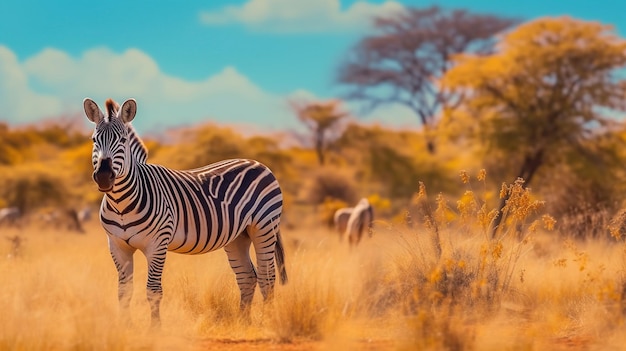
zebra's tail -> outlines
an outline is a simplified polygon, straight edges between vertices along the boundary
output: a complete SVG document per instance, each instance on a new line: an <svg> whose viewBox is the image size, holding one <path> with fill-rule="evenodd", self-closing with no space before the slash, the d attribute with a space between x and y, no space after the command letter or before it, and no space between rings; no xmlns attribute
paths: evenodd
<svg viewBox="0 0 626 351"><path fill-rule="evenodd" d="M284 250L281 238L280 231L277 231L276 236L275 251L275 255L277 266L278 272L280 276L280 284L286 284L288 280L285 264L285 259Z"/></svg>

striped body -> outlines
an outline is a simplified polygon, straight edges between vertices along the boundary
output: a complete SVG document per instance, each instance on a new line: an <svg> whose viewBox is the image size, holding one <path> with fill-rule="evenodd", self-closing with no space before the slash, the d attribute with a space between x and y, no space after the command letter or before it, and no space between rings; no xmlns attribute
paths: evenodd
<svg viewBox="0 0 626 351"><path fill-rule="evenodd" d="M146 248L156 242L151 235L163 226L174 228L171 232L167 231L162 234L172 236L160 238L167 241L169 251L187 254L201 254L222 248L232 241L249 226L260 229L277 225L282 207L282 195L277 181L269 169L260 163L252 160L235 159L223 161L197 169L185 171L173 170L158 165L146 164L138 164L131 172L128 179L121 179L115 183L122 190L127 183L133 182L129 191L113 192L105 194L100 214L102 225L107 232L139 250Z"/></svg>
<svg viewBox="0 0 626 351"><path fill-rule="evenodd" d="M88 118L96 124L92 157L94 168L94 180L104 194L100 211L100 220L109 237L109 248L118 272L119 297L122 307L127 310L132 292L133 254L137 249L143 252L148 261L147 295L151 305L153 326L160 321L159 308L162 295L161 276L168 251L186 254L200 254L224 248L240 289L242 310L248 311L257 283L265 299L272 296L276 274L275 261L283 284L287 279L279 227L282 210L282 193L275 177L267 167L257 161L242 159L226 160L192 170L175 170L147 163L147 149L130 124L136 113L136 102L128 99L121 107L111 100L106 101L108 116L104 115L92 100L84 99L85 111ZM250 257L250 245L254 246L257 265L255 269Z"/></svg>

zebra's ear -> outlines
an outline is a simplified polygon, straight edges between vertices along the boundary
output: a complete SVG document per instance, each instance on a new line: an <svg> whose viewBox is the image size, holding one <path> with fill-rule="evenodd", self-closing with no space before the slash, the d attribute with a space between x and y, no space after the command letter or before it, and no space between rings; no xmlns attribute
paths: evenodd
<svg viewBox="0 0 626 351"><path fill-rule="evenodd" d="M124 123L128 123L132 121L134 119L137 109L136 101L133 99L128 99L123 103L121 108L119 112L119 116L122 120Z"/></svg>
<svg viewBox="0 0 626 351"><path fill-rule="evenodd" d="M103 113L98 106L93 100L89 98L85 98L83 104L84 106L84 110L87 117L90 121L97 124L98 123L105 118Z"/></svg>

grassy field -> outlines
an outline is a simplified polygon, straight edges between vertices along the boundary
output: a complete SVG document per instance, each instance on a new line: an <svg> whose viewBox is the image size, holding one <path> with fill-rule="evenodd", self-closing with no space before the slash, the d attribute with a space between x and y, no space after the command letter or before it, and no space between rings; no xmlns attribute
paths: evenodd
<svg viewBox="0 0 626 351"><path fill-rule="evenodd" d="M169 254L163 278L162 328L158 332L149 330L149 307L145 298L146 264L141 252L136 254L135 282L130 321L118 319L117 276L107 249L106 238L98 223L88 223L86 235L32 226L20 228L0 228L0 236L8 238L19 236L22 240L19 251L13 252L12 241L3 239L0 243L0 306L1 315L0 350L182 350L191 349L252 350L327 350L343 349L366 350L601 350L622 349L626 339L621 301L626 252L623 244L615 241L576 242L560 239L553 234L540 232L521 240L504 240L494 246L466 228L439 231L444 248L437 255L430 230L378 223L373 238L366 238L357 249L351 250L326 228L283 229L290 283L278 287L274 301L265 305L257 291L250 320L243 320L238 313L238 290L223 251L197 256Z"/></svg>

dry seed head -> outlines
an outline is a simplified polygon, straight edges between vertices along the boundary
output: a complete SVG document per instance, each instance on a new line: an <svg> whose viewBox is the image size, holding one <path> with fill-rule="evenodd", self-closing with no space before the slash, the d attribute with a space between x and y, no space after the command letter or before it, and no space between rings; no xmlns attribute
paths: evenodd
<svg viewBox="0 0 626 351"><path fill-rule="evenodd" d="M499 259L502 255L503 249L503 244L500 242L498 242L493 246L491 254L493 259L495 260Z"/></svg>
<svg viewBox="0 0 626 351"><path fill-rule="evenodd" d="M626 229L626 209L621 209L616 216L611 219L607 228L611 236L617 240L621 240L623 233Z"/></svg>
<svg viewBox="0 0 626 351"><path fill-rule="evenodd" d="M425 216L424 220L424 224L427 229L434 229L435 227L435 226L430 216Z"/></svg>
<svg viewBox="0 0 626 351"><path fill-rule="evenodd" d="M621 233L619 229L615 226L609 226L608 229L610 234L614 239L619 240L621 239Z"/></svg>
<svg viewBox="0 0 626 351"><path fill-rule="evenodd" d="M470 179L470 177L466 171L464 170L463 169L460 173L460 177L463 183L465 184L469 183Z"/></svg>
<svg viewBox="0 0 626 351"><path fill-rule="evenodd" d="M542 216L542 220L544 225L544 228L551 231L552 230L553 230L556 223L556 220L551 216L546 214Z"/></svg>
<svg viewBox="0 0 626 351"><path fill-rule="evenodd" d="M418 197L420 200L427 197L426 188L423 182L420 181L419 184Z"/></svg>
<svg viewBox="0 0 626 351"><path fill-rule="evenodd" d="M410 225L413 223L411 214L407 209L404 214L404 218L403 219L405 224Z"/></svg>
<svg viewBox="0 0 626 351"><path fill-rule="evenodd" d="M529 210L532 211L536 212L545 206L545 201L536 200L532 202L529 207Z"/></svg>
<svg viewBox="0 0 626 351"><path fill-rule="evenodd" d="M461 199L457 201L457 208L461 216L464 217L471 215L476 209L476 202L474 197L474 193L470 190L468 190L462 195Z"/></svg>
<svg viewBox="0 0 626 351"><path fill-rule="evenodd" d="M536 230L539 222L537 221L539 220L535 220L529 225L528 230L531 233L536 233Z"/></svg>
<svg viewBox="0 0 626 351"><path fill-rule="evenodd" d="M495 219L499 214L499 211L496 209L492 209L487 215L487 216L489 219L489 223Z"/></svg>
<svg viewBox="0 0 626 351"><path fill-rule="evenodd" d="M483 204L478 212L478 221L479 225L483 228L485 228L490 224L491 220L489 217L489 213L487 213L486 204Z"/></svg>
<svg viewBox="0 0 626 351"><path fill-rule="evenodd" d="M486 170L484 169L480 169L478 173L477 178L478 181L484 181L486 177Z"/></svg>
<svg viewBox="0 0 626 351"><path fill-rule="evenodd" d="M506 184L507 183L502 183L502 184L499 196L501 200L502 199L506 198L507 194L508 194L509 190Z"/></svg>
<svg viewBox="0 0 626 351"><path fill-rule="evenodd" d="M440 193L439 193L436 198L437 207L435 211L436 217L436 218L440 223L444 223L446 222L446 218L447 206L444 196Z"/></svg>

